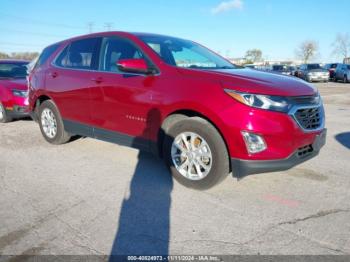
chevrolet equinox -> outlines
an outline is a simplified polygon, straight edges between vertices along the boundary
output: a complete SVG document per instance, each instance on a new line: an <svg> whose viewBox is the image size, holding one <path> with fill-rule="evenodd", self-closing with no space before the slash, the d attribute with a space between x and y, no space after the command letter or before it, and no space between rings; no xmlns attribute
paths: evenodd
<svg viewBox="0 0 350 262"><path fill-rule="evenodd" d="M295 78L238 67L201 45L194 42L173 37L142 33L106 32L82 36L56 43L44 49L29 77L29 100L31 115L39 123L42 134L49 143L60 144L68 142L73 135L85 136L158 153L165 161L173 177L188 188L207 189L219 183L231 172L235 176L240 177L252 174L286 170L316 156L326 141L325 116L322 100L317 89L308 83Z"/></svg>

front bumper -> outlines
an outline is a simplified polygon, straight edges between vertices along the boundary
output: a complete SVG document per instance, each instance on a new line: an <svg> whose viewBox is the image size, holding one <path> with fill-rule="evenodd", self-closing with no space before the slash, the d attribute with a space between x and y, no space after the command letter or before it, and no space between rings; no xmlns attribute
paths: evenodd
<svg viewBox="0 0 350 262"><path fill-rule="evenodd" d="M275 160L244 160L235 158L231 158L231 162L232 172L234 176L240 178L248 175L255 174L272 172L281 171L287 170L308 160L318 155L321 148L326 144L326 139L327 129L324 129L320 134L316 135L314 142L311 145L300 148L290 156L288 158Z"/></svg>
<svg viewBox="0 0 350 262"><path fill-rule="evenodd" d="M316 81L314 82L321 81L328 81L330 77L329 75L313 75L311 76L307 76L307 80L310 82Z"/></svg>
<svg viewBox="0 0 350 262"><path fill-rule="evenodd" d="M6 112L6 114L12 118L21 118L28 117L29 115L29 110L28 106L20 106L16 105L12 107L7 107L5 108Z"/></svg>

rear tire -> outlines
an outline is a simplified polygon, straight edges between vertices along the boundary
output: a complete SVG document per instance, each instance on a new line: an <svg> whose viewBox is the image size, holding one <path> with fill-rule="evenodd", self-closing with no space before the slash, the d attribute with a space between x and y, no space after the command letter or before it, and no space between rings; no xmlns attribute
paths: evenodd
<svg viewBox="0 0 350 262"><path fill-rule="evenodd" d="M1 102L0 105L0 123L7 123L12 121L13 120L12 117L9 116L6 112L5 108L2 104Z"/></svg>
<svg viewBox="0 0 350 262"><path fill-rule="evenodd" d="M343 83L344 81L344 83L348 83L348 80L347 75L344 75Z"/></svg>
<svg viewBox="0 0 350 262"><path fill-rule="evenodd" d="M228 176L230 170L229 155L224 141L216 128L207 121L199 117L193 117L189 118L181 118L175 123L169 127L165 135L163 146L163 157L173 177L181 184L189 188L200 190L206 190L218 184Z"/></svg>
<svg viewBox="0 0 350 262"><path fill-rule="evenodd" d="M67 133L64 129L64 124L58 109L54 102L50 100L46 100L40 105L39 109L38 120L41 132L46 141L52 144L58 145L67 143L71 139L71 135Z"/></svg>

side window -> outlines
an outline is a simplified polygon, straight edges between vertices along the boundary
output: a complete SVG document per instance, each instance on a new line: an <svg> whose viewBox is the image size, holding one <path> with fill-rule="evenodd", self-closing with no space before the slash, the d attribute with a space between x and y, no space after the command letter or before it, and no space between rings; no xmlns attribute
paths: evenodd
<svg viewBox="0 0 350 262"><path fill-rule="evenodd" d="M121 38L112 37L110 38L105 38L103 44L101 55L101 70L104 71L115 72L119 72L117 65L118 61L121 59L144 58L144 57L141 51L129 41Z"/></svg>
<svg viewBox="0 0 350 262"><path fill-rule="evenodd" d="M99 48L101 39L99 38L90 38L88 39L84 39L73 42L63 50L56 60L56 65L63 67L70 68L79 69L92 70L97 69L98 61Z"/></svg>
<svg viewBox="0 0 350 262"><path fill-rule="evenodd" d="M156 43L148 43L149 47L151 47L157 54L161 56L161 48L160 44Z"/></svg>
<svg viewBox="0 0 350 262"><path fill-rule="evenodd" d="M64 48L64 50L60 53L55 62L55 64L61 67L66 67L68 63L68 51L70 46L68 44L68 46Z"/></svg>
<svg viewBox="0 0 350 262"><path fill-rule="evenodd" d="M35 65L35 68L40 66L45 63L50 56L59 48L60 44L56 44L45 48L42 52L37 61Z"/></svg>

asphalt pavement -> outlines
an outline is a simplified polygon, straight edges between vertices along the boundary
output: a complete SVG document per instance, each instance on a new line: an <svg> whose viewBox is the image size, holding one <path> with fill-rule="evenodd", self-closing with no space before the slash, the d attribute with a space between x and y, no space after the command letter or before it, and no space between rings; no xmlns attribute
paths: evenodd
<svg viewBox="0 0 350 262"><path fill-rule="evenodd" d="M43 139L37 124L29 120L21 120L6 124L0 124L0 255L39 254L64 255L91 254L216 254L350 254L350 84L317 84L324 99L327 118L328 137L326 145L318 157L288 171L250 176L240 180L229 177L220 185L208 191L202 192L187 189L171 179L163 163L151 155L132 149L88 138L80 139L61 146L50 145Z"/></svg>

